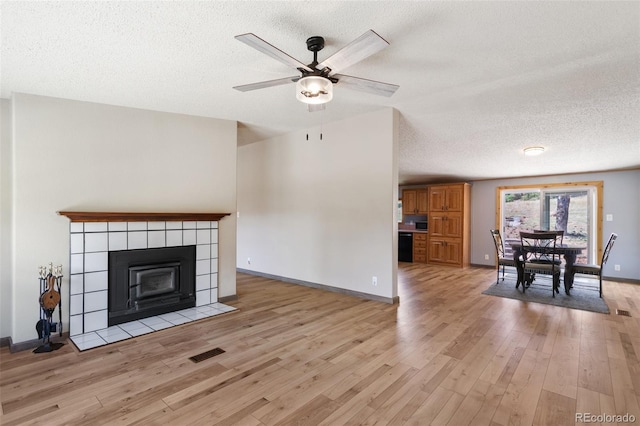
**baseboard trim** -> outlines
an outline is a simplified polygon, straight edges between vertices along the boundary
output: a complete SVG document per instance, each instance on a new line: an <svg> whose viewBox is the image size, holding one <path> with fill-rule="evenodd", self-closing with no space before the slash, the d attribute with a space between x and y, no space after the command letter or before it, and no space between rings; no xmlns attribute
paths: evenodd
<svg viewBox="0 0 640 426"><path fill-rule="evenodd" d="M631 284L640 285L640 280L636 279L625 278L613 277L609 277L603 276L603 280L608 281L613 281L623 283L627 283ZM593 276L591 277L595 277L596 280L598 276Z"/></svg>
<svg viewBox="0 0 640 426"><path fill-rule="evenodd" d="M11 337L9 337L9 344L10 352L13 353L27 350L34 349L42 345L42 339L36 339L15 343L15 344L11 342ZM51 336L51 342L56 342L65 343L69 336L69 332L64 332L61 337L57 334Z"/></svg>
<svg viewBox="0 0 640 426"><path fill-rule="evenodd" d="M224 303L237 300L238 299L237 294L235 294L233 295L221 297L218 297L218 301L221 303Z"/></svg>
<svg viewBox="0 0 640 426"><path fill-rule="evenodd" d="M386 303L391 304L395 304L399 303L399 296L390 298L349 290L335 287L317 283L275 275L256 271L237 268L236 271L242 273L248 274L285 282L318 289L338 293L356 297L363 299Z"/></svg>
<svg viewBox="0 0 640 426"><path fill-rule="evenodd" d="M11 337L1 337L0 340L0 347L10 347L11 343Z"/></svg>

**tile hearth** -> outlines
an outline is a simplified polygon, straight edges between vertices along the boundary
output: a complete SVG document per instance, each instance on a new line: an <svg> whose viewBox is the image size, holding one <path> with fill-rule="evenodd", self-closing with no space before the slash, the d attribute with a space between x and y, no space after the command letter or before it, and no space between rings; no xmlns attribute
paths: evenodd
<svg viewBox="0 0 640 426"><path fill-rule="evenodd" d="M137 320L82 334L72 335L70 339L80 351L91 349L124 340L194 321L219 315L236 310L236 308L218 302L210 304L199 306Z"/></svg>

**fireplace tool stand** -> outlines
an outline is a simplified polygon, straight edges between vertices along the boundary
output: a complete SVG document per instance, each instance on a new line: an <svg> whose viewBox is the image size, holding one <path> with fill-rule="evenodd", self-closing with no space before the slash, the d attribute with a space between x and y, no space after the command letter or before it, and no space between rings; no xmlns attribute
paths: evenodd
<svg viewBox="0 0 640 426"><path fill-rule="evenodd" d="M60 336L62 336L62 325L61 298L60 294L61 290L62 274L62 264L54 267L50 262L49 267L39 266L39 276L40 294L39 298L40 310L40 317L36 325L36 330L43 344L33 350L33 353L39 353L50 352L58 349L65 344L58 342L51 342L51 333L58 331ZM53 321L53 314L57 306L58 307L59 319L58 323Z"/></svg>

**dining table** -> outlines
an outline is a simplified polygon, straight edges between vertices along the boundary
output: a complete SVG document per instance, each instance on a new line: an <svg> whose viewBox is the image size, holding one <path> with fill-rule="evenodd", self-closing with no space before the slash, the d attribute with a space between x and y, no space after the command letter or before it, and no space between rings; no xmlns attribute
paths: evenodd
<svg viewBox="0 0 640 426"><path fill-rule="evenodd" d="M578 254L587 248L580 246L570 246L566 244L555 245L554 249L544 248L545 253L555 254L564 256L565 264L563 279L565 294L570 296L570 290L573 285L575 272L573 266L574 265ZM524 261L522 245L520 241L511 241L510 245L513 251L513 258L515 262L517 271L517 280L516 287L517 289L521 283L524 287L527 278L524 271ZM532 250L529 246L526 250Z"/></svg>

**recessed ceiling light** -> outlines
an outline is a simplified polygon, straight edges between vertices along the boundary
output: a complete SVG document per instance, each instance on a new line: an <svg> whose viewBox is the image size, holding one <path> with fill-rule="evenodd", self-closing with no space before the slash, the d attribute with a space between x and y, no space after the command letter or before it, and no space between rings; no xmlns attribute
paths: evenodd
<svg viewBox="0 0 640 426"><path fill-rule="evenodd" d="M531 146L533 147L528 147L524 149L524 154L528 156L536 156L542 154L545 150L545 148L541 146Z"/></svg>

